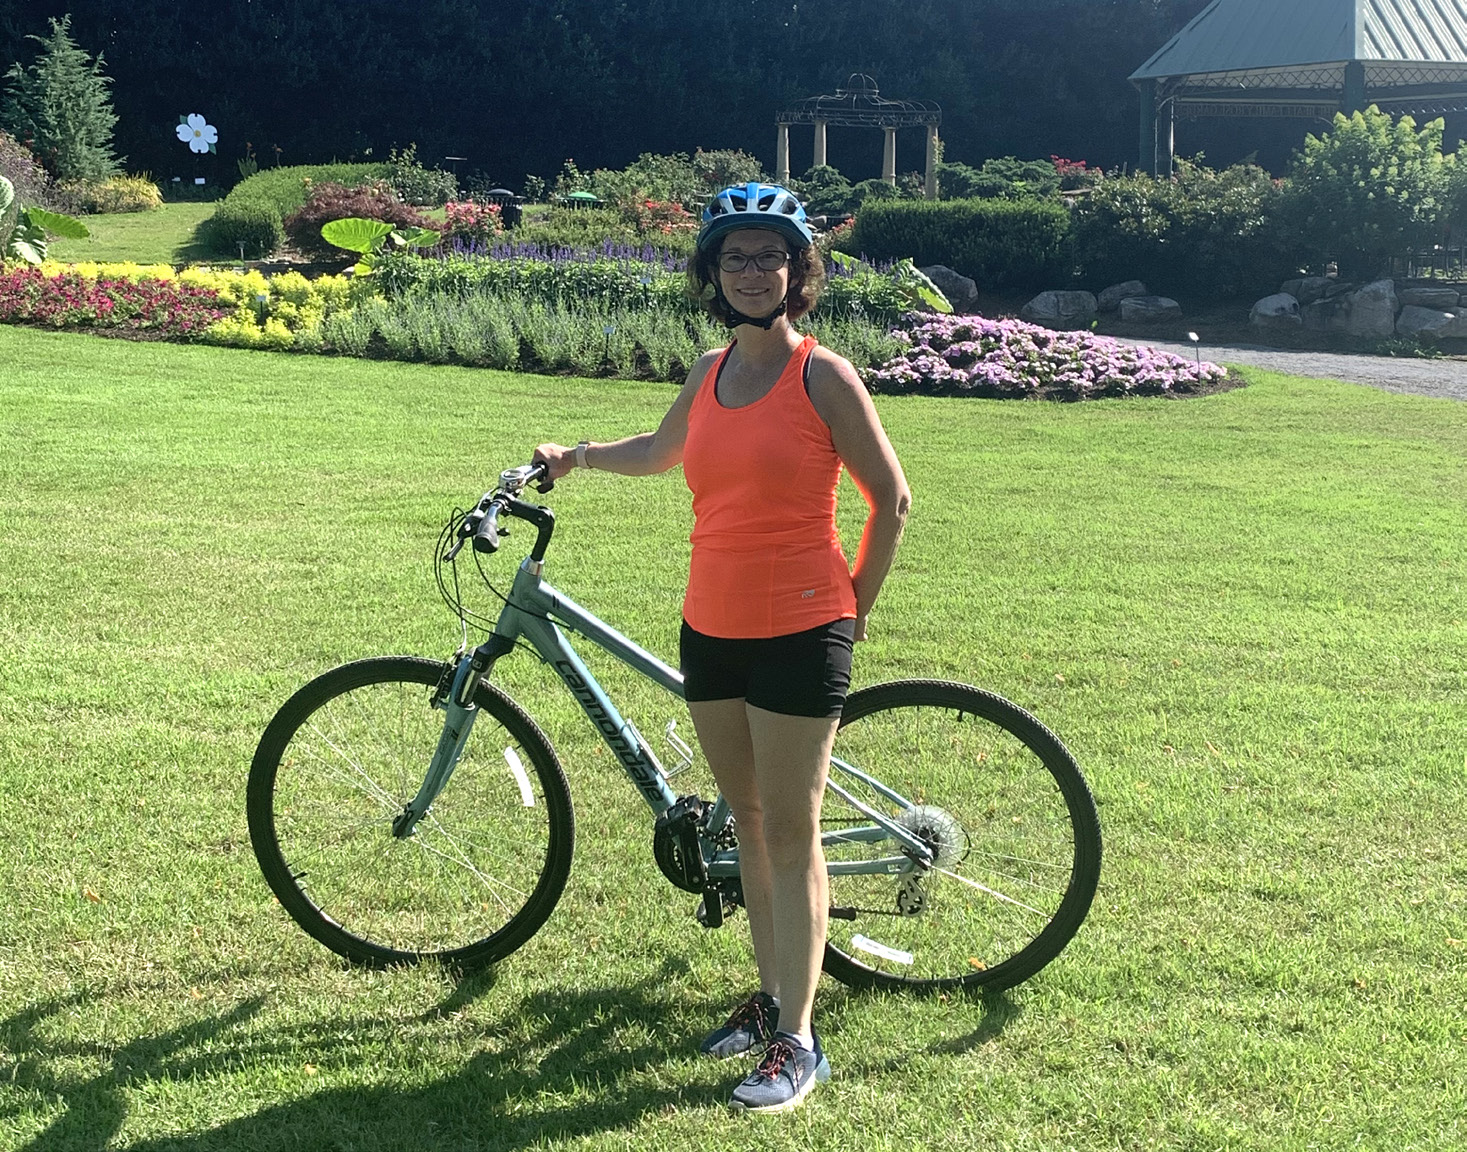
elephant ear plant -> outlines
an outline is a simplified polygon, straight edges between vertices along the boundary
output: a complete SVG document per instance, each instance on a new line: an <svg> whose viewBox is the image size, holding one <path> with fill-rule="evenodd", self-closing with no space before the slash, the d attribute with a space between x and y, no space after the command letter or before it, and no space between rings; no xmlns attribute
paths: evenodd
<svg viewBox="0 0 1467 1152"><path fill-rule="evenodd" d="M49 235L73 239L83 239L89 237L89 231L79 220L63 214L53 213L36 206L20 206L14 227L0 252L0 259L23 261L32 264L40 264L46 259ZM14 186L8 178L0 175L0 220L2 222L16 200Z"/></svg>
<svg viewBox="0 0 1467 1152"><path fill-rule="evenodd" d="M415 227L397 228L389 223L356 217L327 222L321 229L322 237L329 243L344 250L361 254L361 259L352 270L355 276L371 275L384 248L428 247L439 242L440 235L437 231Z"/></svg>
<svg viewBox="0 0 1467 1152"><path fill-rule="evenodd" d="M927 275L917 268L911 258L905 258L892 266L886 274L913 309L924 307L941 314L951 314L954 310L945 295ZM830 258L837 266L853 273L871 270L869 265L857 258L838 251L831 251Z"/></svg>

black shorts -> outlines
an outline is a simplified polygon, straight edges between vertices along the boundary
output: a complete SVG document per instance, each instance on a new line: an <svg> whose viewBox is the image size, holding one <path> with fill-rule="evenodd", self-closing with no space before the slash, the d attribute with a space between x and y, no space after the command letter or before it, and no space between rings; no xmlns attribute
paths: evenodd
<svg viewBox="0 0 1467 1152"><path fill-rule="evenodd" d="M846 618L800 632L770 638L734 639L707 636L683 622L680 640L680 662L686 700L693 702L743 698L750 705L783 715L829 718L840 716L849 688L856 621Z"/></svg>

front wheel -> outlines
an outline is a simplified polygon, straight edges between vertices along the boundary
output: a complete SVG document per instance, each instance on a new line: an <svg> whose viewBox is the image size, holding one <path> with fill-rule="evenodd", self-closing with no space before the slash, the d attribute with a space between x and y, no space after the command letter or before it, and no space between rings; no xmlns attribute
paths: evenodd
<svg viewBox="0 0 1467 1152"><path fill-rule="evenodd" d="M422 783L444 724L444 713L430 703L448 667L442 663L409 657L383 657L342 665L307 683L283 705L261 738L246 785L250 838L264 876L285 910L313 937L351 961L377 967L434 957L465 969L498 960L526 942L547 919L564 886L572 858L573 818L568 786L555 754L539 728L499 689L484 683L476 693L477 715L462 758L412 836L395 838L392 824Z"/></svg>
<svg viewBox="0 0 1467 1152"><path fill-rule="evenodd" d="M966 685L940 681L904 681L872 686L849 696L835 742L821 826L830 877L831 914L824 968L848 986L1007 988L1032 976L1060 952L1079 928L1092 901L1100 871L1101 837L1093 797L1075 762L1058 738L1027 712L997 696ZM931 859L921 865L859 804L900 825L930 849Z"/></svg>

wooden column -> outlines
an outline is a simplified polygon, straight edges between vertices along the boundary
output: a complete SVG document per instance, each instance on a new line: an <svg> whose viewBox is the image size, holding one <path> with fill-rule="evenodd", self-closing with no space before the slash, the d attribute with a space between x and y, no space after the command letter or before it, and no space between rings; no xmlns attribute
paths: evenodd
<svg viewBox="0 0 1467 1152"><path fill-rule="evenodd" d="M826 122L822 120L815 120L814 125L814 140L813 165L818 167L827 165L827 149Z"/></svg>
<svg viewBox="0 0 1467 1152"><path fill-rule="evenodd" d="M1140 122L1138 171L1155 176L1157 168L1157 125L1156 80L1144 80L1139 83L1140 95Z"/></svg>
<svg viewBox="0 0 1467 1152"><path fill-rule="evenodd" d="M885 137L882 179L889 184L896 185L896 130L893 126L884 129Z"/></svg>
<svg viewBox="0 0 1467 1152"><path fill-rule="evenodd" d="M938 126L930 123L927 128L924 193L926 199L933 200L937 198L939 193L937 171L939 148Z"/></svg>
<svg viewBox="0 0 1467 1152"><path fill-rule="evenodd" d="M1175 153L1175 100L1167 99L1157 111L1158 119L1157 145L1159 154L1157 164L1157 175L1170 179L1173 173Z"/></svg>
<svg viewBox="0 0 1467 1152"><path fill-rule="evenodd" d="M790 179L789 164L789 125L781 122L777 127L776 154L776 182L781 185L787 185Z"/></svg>

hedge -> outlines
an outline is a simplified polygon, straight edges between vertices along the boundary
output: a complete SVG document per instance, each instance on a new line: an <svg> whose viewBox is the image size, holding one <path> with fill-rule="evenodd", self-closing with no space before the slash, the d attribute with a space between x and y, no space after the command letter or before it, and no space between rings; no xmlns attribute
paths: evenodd
<svg viewBox="0 0 1467 1152"><path fill-rule="evenodd" d="M240 242L245 245L245 256L267 257L286 242L282 219L304 204L307 198L306 183L334 182L350 187L388 177L388 164L337 164L278 167L261 171L237 184L205 224L203 236L210 249L226 255L238 255Z"/></svg>
<svg viewBox="0 0 1467 1152"><path fill-rule="evenodd" d="M851 235L837 246L844 251L878 261L912 258L918 266L942 264L974 279L985 289L1021 289L1051 287L1067 270L1068 209L1059 202L1035 200L968 199L947 201L867 201L858 213Z"/></svg>

